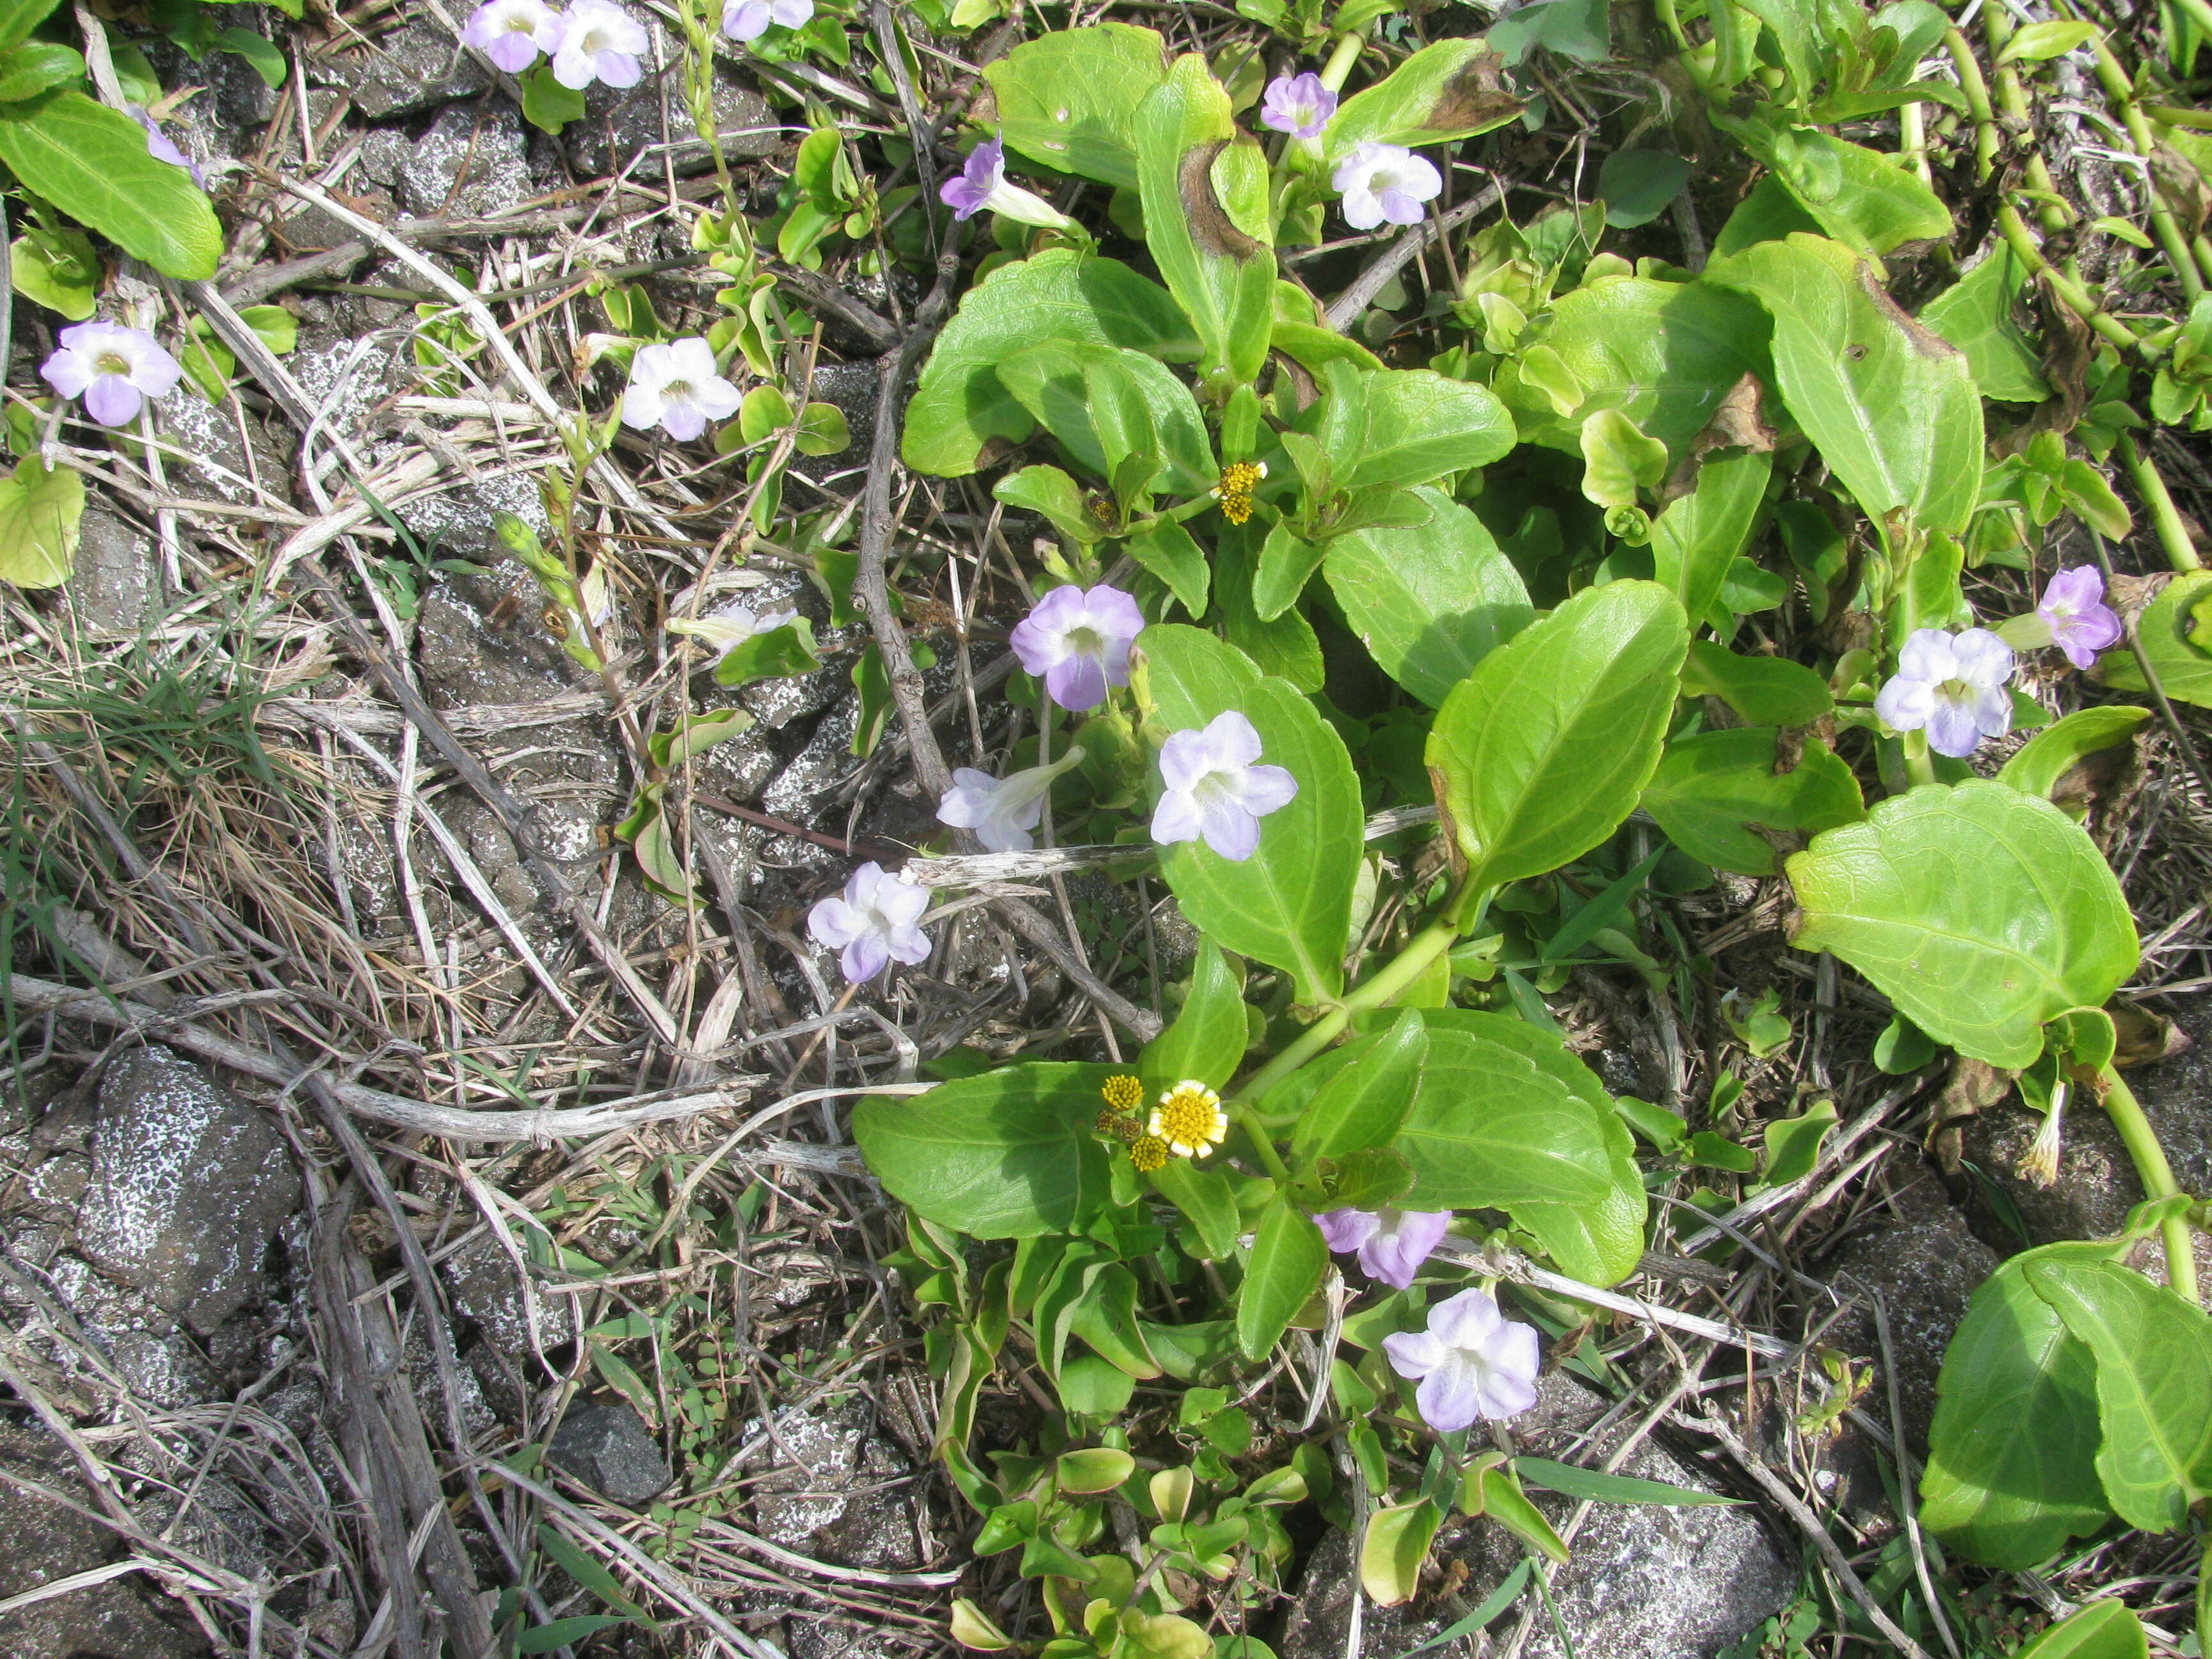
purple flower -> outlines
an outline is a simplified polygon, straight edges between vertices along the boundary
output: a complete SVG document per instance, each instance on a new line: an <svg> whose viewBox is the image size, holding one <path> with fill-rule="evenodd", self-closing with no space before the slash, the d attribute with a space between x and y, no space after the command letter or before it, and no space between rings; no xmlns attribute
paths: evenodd
<svg viewBox="0 0 2212 1659"><path fill-rule="evenodd" d="M1331 1252L1343 1254L1357 1251L1360 1267L1370 1277L1401 1291L1410 1287L1417 1271L1440 1243L1451 1220L1451 1212L1419 1212L1386 1209L1376 1213L1346 1207L1314 1218Z"/></svg>
<svg viewBox="0 0 2212 1659"><path fill-rule="evenodd" d="M1267 88L1260 115L1262 125L1304 141L1318 137L1338 109L1339 94L1326 87L1317 74L1308 71L1297 76L1277 76Z"/></svg>
<svg viewBox="0 0 2212 1659"><path fill-rule="evenodd" d="M815 12L814 0L739 0L726 8L721 31L731 40L742 43L752 41L763 35L772 23L787 29L797 29L811 21Z"/></svg>
<svg viewBox="0 0 2212 1659"><path fill-rule="evenodd" d="M2049 626L2051 637L2075 667L2085 671L2094 666L2098 652L2118 642L2124 629L2118 614L2104 604L2104 581L2099 568L2085 566L2058 571L2049 580L2035 613Z"/></svg>
<svg viewBox="0 0 2212 1659"><path fill-rule="evenodd" d="M117 428L136 420L146 398L159 398L173 388L183 374L180 365L147 332L105 321L87 321L63 330L58 336L58 348L40 368L40 374L64 398L82 398L86 413L100 424Z"/></svg>
<svg viewBox="0 0 2212 1659"><path fill-rule="evenodd" d="M809 911L808 929L817 943L841 951L841 969L848 982L858 985L874 979L892 959L912 965L927 960L932 946L917 924L930 902L930 890L885 872L872 860L854 869L841 895L823 898Z"/></svg>
<svg viewBox="0 0 2212 1659"><path fill-rule="evenodd" d="M2002 734L2010 726L2012 706L2005 688L2015 668L2013 649L1992 631L1973 627L1954 636L1940 629L1923 629L1911 633L1900 653L1899 672L1877 694L1874 708L1881 720L1898 732L1925 729L1929 744L1936 753L1960 760L1972 755L1982 738Z"/></svg>
<svg viewBox="0 0 2212 1659"><path fill-rule="evenodd" d="M535 62L540 52L558 51L564 26L558 14L538 0L487 0L471 16L462 31L463 43L483 52L495 67L508 74L519 74Z"/></svg>
<svg viewBox="0 0 2212 1659"><path fill-rule="evenodd" d="M1129 684L1129 649L1146 623L1132 595L1103 583L1088 590L1066 585L1052 590L1011 633L1010 642L1025 672L1042 678L1052 700L1072 712L1085 712L1105 701L1109 688Z"/></svg>
<svg viewBox="0 0 2212 1659"><path fill-rule="evenodd" d="M1203 839L1214 854L1235 862L1249 858L1259 845L1259 819L1285 805L1297 795L1299 787L1294 775L1283 767L1257 763L1262 750L1261 737L1246 715L1232 709L1218 715L1202 730L1188 729L1170 734L1158 759L1165 788L1153 814L1150 830L1156 842L1164 845Z"/></svg>
<svg viewBox="0 0 2212 1659"><path fill-rule="evenodd" d="M552 52L552 72L559 84L572 90L581 90L597 81L618 89L635 86L642 76L638 55L648 50L650 40L647 31L612 0L575 0L561 21L558 41Z"/></svg>
<svg viewBox="0 0 2212 1659"><path fill-rule="evenodd" d="M126 112L144 128L148 135L147 146L149 154L157 159L186 170L196 184L204 190L207 186L205 177L200 167L167 135L149 112L140 106L129 105Z"/></svg>
<svg viewBox="0 0 2212 1659"><path fill-rule="evenodd" d="M1336 167L1331 183L1342 198L1341 207L1346 223L1357 229L1370 229L1384 222L1403 225L1419 224L1424 217L1424 204L1437 196L1442 189L1441 174L1431 162L1405 148L1364 140Z"/></svg>
<svg viewBox="0 0 2212 1659"><path fill-rule="evenodd" d="M1423 1419L1432 1428L1443 1433L1465 1429L1479 1419L1498 1420L1528 1410L1536 1402L1535 1380L1540 1366L1538 1333L1532 1326L1505 1320L1492 1295L1470 1287L1431 1309L1425 1331L1386 1335L1382 1347L1398 1376L1418 1382L1415 1401Z"/></svg>
<svg viewBox="0 0 2212 1659"><path fill-rule="evenodd" d="M642 346L635 353L621 411L623 424L644 431L658 425L679 442L698 438L710 420L724 420L736 412L743 398L732 384L718 373L712 349L703 337L692 337Z"/></svg>
<svg viewBox="0 0 2212 1659"><path fill-rule="evenodd" d="M1034 845L1033 833L1042 821L1045 800L1054 780L1084 758L1084 750L1077 745L1052 764L1019 770L1000 781L975 769L955 769L953 787L945 793L936 815L945 824L974 830L981 842L990 853L1028 852Z"/></svg>
<svg viewBox="0 0 2212 1659"><path fill-rule="evenodd" d="M966 221L985 208L1021 222L1046 228L1073 229L1073 222L1033 192L1006 181L1003 141L994 137L980 143L966 160L961 176L945 180L939 187L940 200L953 210L955 220Z"/></svg>

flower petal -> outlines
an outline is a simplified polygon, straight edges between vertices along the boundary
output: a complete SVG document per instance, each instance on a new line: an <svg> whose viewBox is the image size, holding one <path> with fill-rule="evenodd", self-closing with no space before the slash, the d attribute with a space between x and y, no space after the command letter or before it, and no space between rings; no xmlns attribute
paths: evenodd
<svg viewBox="0 0 2212 1659"><path fill-rule="evenodd" d="M1887 683L1876 696L1875 708L1877 715L1892 728L1898 731L1918 730L1926 725L1936 707L1936 695L1932 684L1899 674Z"/></svg>
<svg viewBox="0 0 2212 1659"><path fill-rule="evenodd" d="M1449 1352L1444 1345L1427 1331L1397 1333L1384 1337L1382 1346L1389 1364L1399 1376L1413 1379L1422 1378L1445 1362Z"/></svg>
<svg viewBox="0 0 2212 1659"><path fill-rule="evenodd" d="M1071 712L1084 712L1105 702L1109 688L1102 664L1093 656L1075 656L1048 670L1044 677L1046 689L1055 702Z"/></svg>
<svg viewBox="0 0 2212 1659"><path fill-rule="evenodd" d="M1195 799L1190 793L1171 789L1163 794L1154 811L1150 827L1151 836L1157 844L1166 845L1198 841L1203 831L1202 817Z"/></svg>
<svg viewBox="0 0 2212 1659"><path fill-rule="evenodd" d="M848 982L855 985L866 983L880 974L888 964L890 955L882 934L871 930L861 934L845 948L841 956L841 969Z"/></svg>
<svg viewBox="0 0 2212 1659"><path fill-rule="evenodd" d="M142 393L131 381L119 374L105 374L95 376L83 398L85 411L97 422L113 427L124 426L137 419L143 405Z"/></svg>
<svg viewBox="0 0 2212 1659"><path fill-rule="evenodd" d="M867 929L865 919L841 896L832 896L820 900L811 908L808 917L808 932L817 942L830 949L842 949Z"/></svg>
<svg viewBox="0 0 2212 1659"><path fill-rule="evenodd" d="M1954 678L1958 671L1954 637L1942 629L1924 629L1913 631L1899 653L1899 673L1908 678L1934 684Z"/></svg>
<svg viewBox="0 0 2212 1659"><path fill-rule="evenodd" d="M1984 736L1971 703L1955 697L1938 695L1926 726L1929 744L1936 753L1956 759L1971 757Z"/></svg>
<svg viewBox="0 0 2212 1659"><path fill-rule="evenodd" d="M1329 1250L1341 1255L1357 1250L1380 1230L1382 1220L1378 1213L1346 1207L1316 1215L1314 1219Z"/></svg>
<svg viewBox="0 0 2212 1659"><path fill-rule="evenodd" d="M1196 796L1204 838L1208 847L1224 859L1242 863L1256 851L1260 837L1259 818L1241 806L1227 791L1210 790Z"/></svg>
<svg viewBox="0 0 2212 1659"><path fill-rule="evenodd" d="M1416 1391L1416 1403L1424 1421L1440 1432L1452 1432L1469 1427L1482 1414L1479 1369L1462 1356L1453 1353L1420 1381Z"/></svg>

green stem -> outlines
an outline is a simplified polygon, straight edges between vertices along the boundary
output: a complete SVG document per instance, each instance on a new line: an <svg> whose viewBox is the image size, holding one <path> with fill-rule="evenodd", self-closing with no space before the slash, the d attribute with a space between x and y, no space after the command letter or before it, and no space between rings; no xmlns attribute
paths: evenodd
<svg viewBox="0 0 2212 1659"><path fill-rule="evenodd" d="M1902 740L1902 755L1910 788L1937 783L1932 757L1926 744L1924 732L1906 733Z"/></svg>
<svg viewBox="0 0 2212 1659"><path fill-rule="evenodd" d="M1923 105L1915 102L1901 106L1899 112L1900 125L1900 151L1910 161L1916 174L1932 189L1933 184L1932 168L1928 152Z"/></svg>
<svg viewBox="0 0 2212 1659"><path fill-rule="evenodd" d="M2019 131L2033 131L2030 107L2015 65L1998 62L2012 34L2011 21L2002 6L1991 6L1984 10L1984 30L1996 77L1996 107ZM2056 193L2053 181L2040 151L2033 151L2026 157L2024 170L2028 185L2045 198L2038 204L2037 218L2047 234L2056 234L2066 229L2070 219L2066 209L2047 198Z"/></svg>
<svg viewBox="0 0 2212 1659"><path fill-rule="evenodd" d="M2130 1155L2148 1198L2157 1199L2174 1194L2180 1190L2154 1129L2129 1087L2108 1062L2101 1070L2105 1107ZM2195 1304L2200 1299L2191 1233L2185 1216L2172 1216L2161 1222L2161 1237L2167 1260L2169 1281L2172 1289Z"/></svg>
<svg viewBox="0 0 2212 1659"><path fill-rule="evenodd" d="M1291 1176L1273 1144L1267 1126L1249 1106L1232 1106L1230 1114L1233 1121L1244 1131L1270 1176L1281 1186L1286 1187L1291 1182Z"/></svg>
<svg viewBox="0 0 2212 1659"><path fill-rule="evenodd" d="M2129 433L2122 433L2114 452L2139 497L2150 511L2159 540L2174 569L2183 574L2203 568L2191 535L2155 465L2142 454Z"/></svg>
<svg viewBox="0 0 2212 1659"><path fill-rule="evenodd" d="M1340 92L1364 45L1364 31L1354 30L1340 39L1320 77L1324 87L1333 92Z"/></svg>
<svg viewBox="0 0 2212 1659"><path fill-rule="evenodd" d="M2030 276L2042 276L2054 295L2100 336L2122 349L2138 351L2149 357L2160 354L2114 317L2102 311L2084 287L2046 260L2014 209L2008 203L1999 209L1998 227L2008 246Z"/></svg>
<svg viewBox="0 0 2212 1659"><path fill-rule="evenodd" d="M1946 31L1945 44L1954 65L1976 132L1977 180L1986 181L1994 171L1999 140L1992 112L1988 87L1971 45L1960 31L1954 27Z"/></svg>

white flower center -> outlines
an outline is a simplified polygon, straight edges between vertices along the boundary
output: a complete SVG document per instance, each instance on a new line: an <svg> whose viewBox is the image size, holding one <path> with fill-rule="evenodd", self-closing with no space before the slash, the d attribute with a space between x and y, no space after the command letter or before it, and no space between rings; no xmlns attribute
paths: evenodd
<svg viewBox="0 0 2212 1659"><path fill-rule="evenodd" d="M1068 629L1063 638L1070 651L1079 656L1099 656L1103 654L1104 641L1097 629L1086 625L1079 625Z"/></svg>
<svg viewBox="0 0 2212 1659"><path fill-rule="evenodd" d="M694 397L696 389L692 382L687 380L679 379L668 381L663 387L663 397L671 401L689 401Z"/></svg>
<svg viewBox="0 0 2212 1659"><path fill-rule="evenodd" d="M1378 195L1401 190L1403 182L1401 173L1395 168L1385 167L1377 169L1370 174L1368 185L1369 192Z"/></svg>
<svg viewBox="0 0 2212 1659"><path fill-rule="evenodd" d="M594 25L586 29L579 44L585 56L597 57L610 50L605 25Z"/></svg>

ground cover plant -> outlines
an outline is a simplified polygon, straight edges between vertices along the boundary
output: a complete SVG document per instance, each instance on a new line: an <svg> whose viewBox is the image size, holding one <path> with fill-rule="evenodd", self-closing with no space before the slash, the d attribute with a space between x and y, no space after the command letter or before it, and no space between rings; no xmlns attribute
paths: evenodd
<svg viewBox="0 0 2212 1659"><path fill-rule="evenodd" d="M2212 1443L2209 1080L2191 1058L2212 864L2212 594L2198 550L2212 412L2212 117L2198 108L2204 7L1841 0L1124 7L493 0L473 11L23 9L0 21L0 164L11 175L0 556L11 775L0 951L12 1071L0 1310L8 1501L90 1529L0 1584L9 1640L63 1654L136 1630L147 1651L834 1655L945 1650L1183 1659L1502 1651L2124 1655L2201 1652Z"/></svg>

